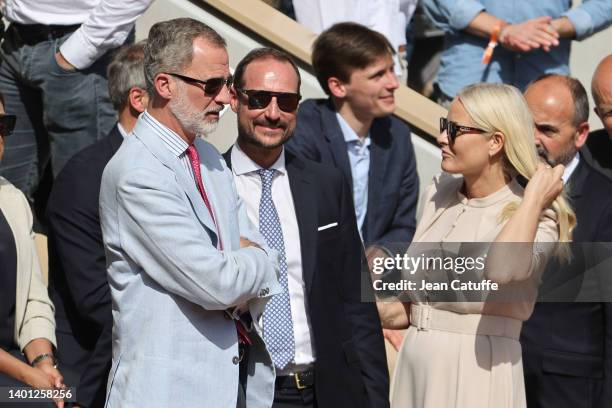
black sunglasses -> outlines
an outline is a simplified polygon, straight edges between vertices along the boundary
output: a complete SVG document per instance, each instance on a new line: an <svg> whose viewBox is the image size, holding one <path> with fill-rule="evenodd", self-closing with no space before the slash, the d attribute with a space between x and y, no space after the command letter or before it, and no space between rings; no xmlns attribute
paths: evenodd
<svg viewBox="0 0 612 408"><path fill-rule="evenodd" d="M224 85L229 88L233 82L233 76L228 76L227 78L219 77L211 78L205 81L186 76L181 74L175 73L166 73L169 75L173 76L182 80L185 82L198 86L204 90L205 94L210 95L217 95L221 90Z"/></svg>
<svg viewBox="0 0 612 408"><path fill-rule="evenodd" d="M16 116L14 115L0 114L0 136L5 137L7 137L11 135L14 129L16 121Z"/></svg>
<svg viewBox="0 0 612 408"><path fill-rule="evenodd" d="M442 133L446 130L447 132L449 144L451 147L454 143L456 137L464 133L489 133L486 130L478 128L460 125L455 122L447 120L449 119L442 117L440 119L440 133Z"/></svg>
<svg viewBox="0 0 612 408"><path fill-rule="evenodd" d="M239 88L235 88L237 92L244 94L248 97L248 105L249 109L265 109L270 103L273 97L276 97L278 106L283 112L294 112L297 108L301 99L301 95L297 93L275 92L260 90L244 90Z"/></svg>

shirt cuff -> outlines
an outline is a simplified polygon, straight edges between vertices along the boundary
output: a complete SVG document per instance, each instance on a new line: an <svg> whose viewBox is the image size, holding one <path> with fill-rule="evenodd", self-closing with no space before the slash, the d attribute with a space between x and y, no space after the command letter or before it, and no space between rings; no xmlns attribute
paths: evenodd
<svg viewBox="0 0 612 408"><path fill-rule="evenodd" d="M33 340L39 338L44 338L50 341L53 346L57 349L57 345L55 331L55 324L44 317L31 318L22 328L18 340L18 345L21 351Z"/></svg>
<svg viewBox="0 0 612 408"><path fill-rule="evenodd" d="M485 8L482 4L477 1L473 0L461 0L451 9L451 17L449 23L452 28L456 30L464 30L475 17L481 12L485 10Z"/></svg>
<svg viewBox="0 0 612 408"><path fill-rule="evenodd" d="M565 12L561 15L568 18L574 27L574 31L576 31L576 40L580 40L593 34L593 19L590 14L583 10L579 8L575 8Z"/></svg>
<svg viewBox="0 0 612 408"><path fill-rule="evenodd" d="M67 61L78 69L81 70L85 69L92 65L103 52L103 51L96 47L87 40L82 31L82 29L77 29L60 47L60 52Z"/></svg>
<svg viewBox="0 0 612 408"><path fill-rule="evenodd" d="M592 34L593 34L594 30L593 21L591 15L586 11L582 9L578 8L574 8L562 14L564 16L568 18L573 26L576 34L576 40L580 40L587 37Z"/></svg>

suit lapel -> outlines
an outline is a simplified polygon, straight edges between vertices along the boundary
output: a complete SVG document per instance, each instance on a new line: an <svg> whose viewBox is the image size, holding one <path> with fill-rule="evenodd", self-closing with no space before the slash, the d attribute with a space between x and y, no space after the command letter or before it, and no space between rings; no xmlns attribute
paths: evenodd
<svg viewBox="0 0 612 408"><path fill-rule="evenodd" d="M317 223L318 217L316 201L316 194L313 183L304 170L304 164L296 157L285 149L286 164L299 230L303 276L307 292L309 293L312 286L316 256L317 234Z"/></svg>
<svg viewBox="0 0 612 408"><path fill-rule="evenodd" d="M368 199L366 217L366 232L372 231L375 223L376 215L376 209L378 206L384 184L386 170L390 159L390 137L388 127L385 127L382 119L376 119L373 123L370 132L371 143L370 146L370 165L368 175Z"/></svg>
<svg viewBox="0 0 612 408"><path fill-rule="evenodd" d="M336 116L336 113L330 98L326 104L322 106L322 127L325 137L329 143L335 165L338 168L343 172L350 185L352 191L353 186L351 169L347 149L346 142Z"/></svg>
<svg viewBox="0 0 612 408"><path fill-rule="evenodd" d="M230 249L230 232L228 228L230 222L225 218L231 213L227 207L228 198L227 197L229 191L231 191L231 185L227 180L234 176L228 177L220 163L225 160L217 154L212 157L208 157L207 150L203 145L207 142L197 138L194 144L198 151L201 164L201 171L202 181L208 198L213 210L216 222L216 227L219 231L224 248ZM204 205L207 215L209 210ZM229 200L234 200L232 195ZM197 190L199 196L199 191Z"/></svg>
<svg viewBox="0 0 612 408"><path fill-rule="evenodd" d="M194 181L190 179L182 167L178 158L172 154L173 153L162 144L164 143L158 135L156 130L143 121L139 120L134 130L134 137L137 137L162 164L173 171L177 181L186 194L191 204L198 219L208 230L214 245L216 245L217 238L215 225L207 209Z"/></svg>
<svg viewBox="0 0 612 408"><path fill-rule="evenodd" d="M22 231L31 220L26 219L26 212L18 194L10 191L14 187L5 179L0 176L0 210L4 215L7 223L12 232L14 240L16 254L17 270L16 284L15 323L22 322L26 307L25 301L29 298L22 295L29 293L31 278L30 274L32 270L29 248L30 244L27 239L25 241Z"/></svg>
<svg viewBox="0 0 612 408"><path fill-rule="evenodd" d="M570 177L567 184L568 196L573 200L581 196L582 194L582 190L586 182L588 176L589 170L588 166L585 161L584 157L580 157L580 161L578 165Z"/></svg>

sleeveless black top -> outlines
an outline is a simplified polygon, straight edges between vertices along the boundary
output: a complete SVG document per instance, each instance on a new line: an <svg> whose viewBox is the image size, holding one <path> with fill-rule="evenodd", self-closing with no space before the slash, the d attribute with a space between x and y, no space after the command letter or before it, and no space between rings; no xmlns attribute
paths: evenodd
<svg viewBox="0 0 612 408"><path fill-rule="evenodd" d="M17 257L15 241L12 231L2 211L0 209L0 347L5 350L14 349L14 335L15 313L16 291L17 265Z"/></svg>

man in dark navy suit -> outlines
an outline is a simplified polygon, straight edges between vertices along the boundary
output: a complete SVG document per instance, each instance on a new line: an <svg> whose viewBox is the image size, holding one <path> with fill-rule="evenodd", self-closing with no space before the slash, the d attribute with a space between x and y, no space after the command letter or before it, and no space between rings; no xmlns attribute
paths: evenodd
<svg viewBox="0 0 612 408"><path fill-rule="evenodd" d="M419 190L415 156L408 126L400 120L392 116L395 107L394 92L399 86L393 65L393 48L383 35L356 23L338 23L322 33L313 44L312 63L318 80L329 99L306 100L300 105L295 135L287 144L287 149L303 157L339 168L350 183L360 233L365 244L410 243L416 228L415 216Z"/></svg>
<svg viewBox="0 0 612 408"><path fill-rule="evenodd" d="M330 408L341 407L388 408L389 382L380 322L375 305L362 299L362 293L371 295L372 290L367 269L361 268L364 255L356 224L349 186L341 172L332 167L301 158L284 149L284 144L293 135L299 98L300 80L298 69L288 55L275 49L264 48L251 51L236 67L231 106L238 116L238 141L224 156L234 175L237 191L245 205L249 219L256 225L270 246L278 250L281 256L279 280L284 291L274 296L267 305L262 318L264 340L274 363L277 377L273 408L306 407Z"/></svg>
<svg viewBox="0 0 612 408"><path fill-rule="evenodd" d="M591 86L593 98L595 105L594 111L601 121L604 127L599 130L591 132L587 140L584 152L589 154L591 158L590 164L612 179L612 54L604 58L597 67L592 79Z"/></svg>
<svg viewBox="0 0 612 408"><path fill-rule="evenodd" d="M112 357L111 337L112 330L111 300L106 274L106 263L99 217L98 205L102 173L106 165L133 128L139 115L147 107L148 97L145 88L143 61L143 42L120 49L108 68L109 95L120 118L107 137L77 153L66 165L55 180L47 209L49 224L49 293L56 307L59 364L71 367L81 377L67 380L66 383L77 388L76 406L87 408L104 407L106 384Z"/></svg>
<svg viewBox="0 0 612 408"><path fill-rule="evenodd" d="M600 408L612 406L612 304L601 300L609 300L610 284L598 283L603 291L600 301L586 303L572 302L568 295L554 297L567 302L538 302L530 319L524 324L521 338L528 408L561 407L585 407ZM567 187L568 198L577 218L577 226L573 232L574 252L572 262L566 266L552 260L544 274L539 295L550 298L553 289L563 284L573 292L579 293L581 281L591 278L584 272L612 254L608 253L597 259L590 251L606 242L612 242L612 181L588 164L581 152L589 133L588 116L589 112L588 99L585 89L577 80L566 76L548 75L532 83L525 92L525 97L534 117L536 129L536 145L541 156L551 164L562 164L566 166L563 180ZM610 269L597 276L604 282L610 282Z"/></svg>

